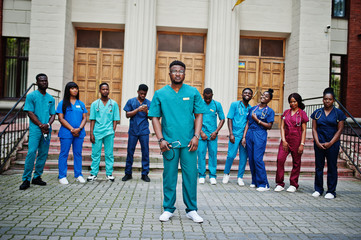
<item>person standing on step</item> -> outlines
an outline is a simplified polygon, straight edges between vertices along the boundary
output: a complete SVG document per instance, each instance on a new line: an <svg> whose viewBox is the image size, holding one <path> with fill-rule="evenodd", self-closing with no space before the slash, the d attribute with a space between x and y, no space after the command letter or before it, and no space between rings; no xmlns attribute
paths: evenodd
<svg viewBox="0 0 361 240"><path fill-rule="evenodd" d="M113 182L114 180L113 171L114 159L113 150L114 142L114 138L116 127L120 120L119 109L118 104L113 100L108 97L109 93L109 85L106 83L101 83L99 86L99 90L102 98L96 100L91 104L90 113L90 140L92 143L92 152L91 156L92 160L90 176L87 179L88 182L94 181L97 179L97 175L99 171L99 166L101 157L101 153L102 145L104 144L105 163L106 173L106 179Z"/></svg>
<svg viewBox="0 0 361 240"><path fill-rule="evenodd" d="M242 100L231 103L230 109L227 116L228 120L229 140L227 157L224 172L223 182L224 184L228 183L229 179L229 175L231 167L239 149L239 162L237 180L239 186L244 186L243 176L244 174L247 161L247 153L245 148L242 144L242 140L244 131L251 106L249 103L253 96L253 91L249 88L245 88L242 92Z"/></svg>
<svg viewBox="0 0 361 240"><path fill-rule="evenodd" d="M273 89L269 89L261 95L261 99L260 104L251 108L248 116L248 120L244 131L242 143L246 148L249 160L249 162L252 178L252 183L249 187L257 187L256 190L261 192L269 190L269 185L267 175L263 158L265 152L267 141L267 130L271 130L274 120L274 110L268 107L268 103L272 100L273 96Z"/></svg>
<svg viewBox="0 0 361 240"><path fill-rule="evenodd" d="M163 157L164 170L163 171L163 194L164 198L163 203L164 212L158 219L163 222L167 221L172 217L175 210L176 192L179 161L182 171L182 184L183 200L186 206L186 216L195 222L199 223L203 222L203 218L200 217L197 212L197 153L198 143L202 126L202 115L205 111L205 107L201 96L197 89L184 83L186 67L183 62L176 60L171 63L169 67L169 74L171 81L171 85L168 85L155 92L150 108L148 116L152 118L153 127L158 140Z"/></svg>
<svg viewBox="0 0 361 240"><path fill-rule="evenodd" d="M217 161L217 148L218 134L220 130L223 126L225 121L225 117L223 111L223 109L220 102L213 100L213 92L211 88L206 88L203 92L203 97L207 111L203 115L203 120L201 134L201 139L199 140L198 151L198 165L199 183L201 184L205 183L206 171L206 153L208 147L208 152L209 158L208 162L210 183L214 185L218 182L216 181ZM220 121L217 127L217 115Z"/></svg>
<svg viewBox="0 0 361 240"><path fill-rule="evenodd" d="M290 109L288 109L284 112L282 116L280 129L281 133L281 140L280 144L277 158L276 187L273 191L279 192L284 190L285 183L284 182L284 167L286 159L289 153L292 155L293 165L290 177L290 185L287 189L287 192L295 192L299 186L298 181L300 173L301 165L301 157L303 153L305 143L306 135L306 125L309 120L306 113L302 110L306 107L302 102L302 97L297 93L293 93L288 96L288 101L290 105Z"/></svg>
<svg viewBox="0 0 361 240"><path fill-rule="evenodd" d="M85 183L82 173L82 149L85 135L86 135L84 128L87 120L87 110L84 103L79 100L79 86L74 82L68 82L64 91L64 98L58 105L56 110L61 126L58 135L60 139L61 148L59 158L58 160L59 176L58 176L60 184L68 184L67 175L67 162L70 148L72 145L74 162L74 178L81 183Z"/></svg>
<svg viewBox="0 0 361 240"><path fill-rule="evenodd" d="M341 110L334 107L335 97L334 92L332 88L326 88L323 93L323 108L318 109L312 113L311 118L313 119L312 124L312 131L314 140L315 162L315 185L314 183L315 192L311 195L314 197L318 197L322 195L324 191L323 182L323 172L325 164L325 157L327 160L327 192L325 196L326 199L334 199L336 196L336 190L338 174L337 171L337 162L340 145L340 136L344 127L344 122L346 119L346 115Z"/></svg>
<svg viewBox="0 0 361 240"><path fill-rule="evenodd" d="M141 146L142 158L142 168L141 179L146 182L150 182L150 178L148 177L149 171L149 138L150 130L149 132L148 111L151 103L146 97L148 90L148 86L144 84L140 84L137 92L139 96L129 99L123 109L126 113L126 117L130 119L130 124L128 134L128 140L127 155L125 171L125 175L122 179L122 181L127 181L132 179L132 172L133 158L137 142L139 141Z"/></svg>
<svg viewBox="0 0 361 240"><path fill-rule="evenodd" d="M30 119L29 130L28 152L25 161L24 172L22 178L23 183L19 187L20 190L25 190L30 187L30 182L35 163L35 171L31 183L35 185L45 186L46 184L41 177L48 154L51 135L51 125L54 121L55 117L55 99L49 94L46 91L48 87L48 79L47 74L41 73L36 76L36 82L38 89L28 94L26 98L24 109L27 112ZM36 164L35 162L36 157Z"/></svg>

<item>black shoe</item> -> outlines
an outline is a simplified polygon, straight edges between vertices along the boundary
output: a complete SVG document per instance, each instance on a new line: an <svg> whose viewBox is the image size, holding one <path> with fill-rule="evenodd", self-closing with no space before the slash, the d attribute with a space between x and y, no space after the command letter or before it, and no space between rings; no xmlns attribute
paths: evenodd
<svg viewBox="0 0 361 240"><path fill-rule="evenodd" d="M31 183L35 185L45 186L46 185L46 181L45 183L41 178L42 177L37 177L39 178L33 178Z"/></svg>
<svg viewBox="0 0 361 240"><path fill-rule="evenodd" d="M30 187L30 181L26 180L24 181L22 181L24 182L20 185L19 190L25 190Z"/></svg>
<svg viewBox="0 0 361 240"><path fill-rule="evenodd" d="M142 174L141 179L146 182L150 182L151 181L149 177L147 176L149 175L143 175Z"/></svg>
<svg viewBox="0 0 361 240"><path fill-rule="evenodd" d="M122 179L122 181L127 181L131 179L132 179L132 174L125 174L125 175Z"/></svg>

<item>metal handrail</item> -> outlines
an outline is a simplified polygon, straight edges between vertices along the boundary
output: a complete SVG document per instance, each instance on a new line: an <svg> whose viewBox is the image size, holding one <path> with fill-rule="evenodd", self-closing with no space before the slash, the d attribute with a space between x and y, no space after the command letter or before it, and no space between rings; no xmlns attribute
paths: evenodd
<svg viewBox="0 0 361 240"><path fill-rule="evenodd" d="M25 99L27 94L31 88L35 88L36 84L34 83L29 86L29 87L0 122L0 126L1 130L0 135L0 173L4 171L7 163L16 149L19 144L23 139L29 128L28 120L27 115L23 110L25 103L19 108L17 109L19 103ZM56 92L56 95L52 95L55 99L57 103L60 98L60 90L52 88L47 88ZM5 127L1 127L5 125Z"/></svg>
<svg viewBox="0 0 361 240"><path fill-rule="evenodd" d="M342 151L340 154L340 158L346 161L349 166L353 166L353 168L361 174L361 126L358 122L342 104L340 101L335 98L337 108L341 109L346 114L348 118L345 122L344 128L340 138L340 144ZM314 110L318 109L323 107L323 104L311 104L306 106L305 110L308 116L310 116ZM320 99L323 97L315 97L313 98L304 99L304 101L314 100L316 99ZM307 125L307 128L312 128L312 124L310 120Z"/></svg>

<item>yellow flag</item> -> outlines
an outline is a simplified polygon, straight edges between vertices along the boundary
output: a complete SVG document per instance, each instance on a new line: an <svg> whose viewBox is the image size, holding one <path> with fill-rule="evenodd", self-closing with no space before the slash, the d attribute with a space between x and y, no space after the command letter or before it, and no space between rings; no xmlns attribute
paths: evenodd
<svg viewBox="0 0 361 240"><path fill-rule="evenodd" d="M240 4L244 1L246 0L237 0L237 1L232 9L232 12L236 6Z"/></svg>

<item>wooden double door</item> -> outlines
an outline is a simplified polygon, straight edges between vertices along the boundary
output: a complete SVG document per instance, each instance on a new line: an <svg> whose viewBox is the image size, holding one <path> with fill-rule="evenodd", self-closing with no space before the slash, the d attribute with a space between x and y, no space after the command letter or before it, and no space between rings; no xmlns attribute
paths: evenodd
<svg viewBox="0 0 361 240"><path fill-rule="evenodd" d="M242 90L247 87L253 89L254 96L250 103L253 106L259 103L261 94L262 93L270 88L274 89L273 98L269 105L275 112L275 117L274 128L278 128L280 123L281 117L283 110L283 94L284 72L284 63L283 59L275 58L268 58L245 56L239 56L238 81L238 100L242 99Z"/></svg>

